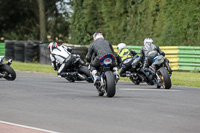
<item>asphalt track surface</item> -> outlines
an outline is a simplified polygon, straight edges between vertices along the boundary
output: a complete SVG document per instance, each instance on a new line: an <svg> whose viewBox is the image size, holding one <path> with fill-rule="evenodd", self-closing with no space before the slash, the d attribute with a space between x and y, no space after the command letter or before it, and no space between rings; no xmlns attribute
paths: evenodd
<svg viewBox="0 0 200 133"><path fill-rule="evenodd" d="M10 122L13 123L37 128L47 130L50 132L52 131L64 133L200 133L200 88L194 88L174 86L169 90L162 89L158 89L154 86L147 86L145 83L138 86L134 85L130 82L119 82L117 85L117 91L115 97L111 98L97 96L97 92L92 83L82 82L69 83L65 79L59 78L54 74L34 73L17 71L17 79L14 81L7 81L3 79L0 79L0 121ZM5 128L5 124L0 122L0 133L3 133L3 130L8 132Z"/></svg>

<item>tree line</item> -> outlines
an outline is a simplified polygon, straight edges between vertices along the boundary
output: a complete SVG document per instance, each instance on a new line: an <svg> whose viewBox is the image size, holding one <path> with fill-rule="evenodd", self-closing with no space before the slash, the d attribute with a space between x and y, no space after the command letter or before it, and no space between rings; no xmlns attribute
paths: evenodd
<svg viewBox="0 0 200 133"><path fill-rule="evenodd" d="M70 0L67 2L64 0L0 0L0 37L4 37L5 39L18 40L38 40L47 41L48 39L53 40L59 40L57 39L67 40L69 33L69 29L70 23L69 21L70 13L71 12L66 10L66 5L72 5Z"/></svg>
<svg viewBox="0 0 200 133"><path fill-rule="evenodd" d="M165 46L188 45L198 46L200 41L200 0L19 0L15 1L11 0L0 0L0 37L4 37L5 39L20 40L51 40L68 42L74 44L80 44L87 45L91 43L93 38L92 37L93 33L98 31L104 33L105 38L115 45L121 42L125 42L129 45L143 45L143 40L147 37L152 37L156 45ZM67 8L72 6L72 11Z"/></svg>
<svg viewBox="0 0 200 133"><path fill-rule="evenodd" d="M73 13L71 19L71 43L82 44L89 44L92 40L92 34L96 31L100 31L105 34L105 38L115 45L121 42L125 42L129 45L143 45L143 40L147 37L153 37L155 44L165 46L165 45L169 46L182 45L192 45L199 46L200 42L200 1L198 0L132 0L74 0Z"/></svg>

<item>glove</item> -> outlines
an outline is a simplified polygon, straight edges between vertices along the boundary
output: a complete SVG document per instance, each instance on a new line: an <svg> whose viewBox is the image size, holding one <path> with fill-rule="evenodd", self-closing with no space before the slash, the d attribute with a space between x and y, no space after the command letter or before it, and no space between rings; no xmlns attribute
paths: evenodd
<svg viewBox="0 0 200 133"><path fill-rule="evenodd" d="M162 51L161 55L165 56L165 53L163 52Z"/></svg>

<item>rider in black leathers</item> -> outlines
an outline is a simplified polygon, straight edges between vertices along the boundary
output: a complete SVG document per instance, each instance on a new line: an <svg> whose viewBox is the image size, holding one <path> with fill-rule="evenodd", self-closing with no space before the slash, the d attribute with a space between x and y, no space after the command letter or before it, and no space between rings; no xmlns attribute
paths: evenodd
<svg viewBox="0 0 200 133"><path fill-rule="evenodd" d="M140 56L140 58L144 65L143 66L144 70L148 71L152 73L152 78L155 74L155 66L151 66L153 67L149 66L153 63L153 59L159 54L165 56L165 53L162 51L161 50L159 47L159 46L153 44L153 39L151 38L146 38L144 41L144 45L141 49ZM170 67L169 66L169 60L165 58L165 64L170 74L171 72L172 74L172 71Z"/></svg>
<svg viewBox="0 0 200 133"><path fill-rule="evenodd" d="M105 55L109 53L114 55L116 57L117 61L119 61L119 57L118 56L114 51L112 46L111 43L106 40L104 40L103 34L100 32L96 32L98 33L94 33L93 37L94 41L95 42L91 43L88 49L88 54L87 52L86 58L87 62L91 63L90 64L90 68L92 75L94 79L94 85L99 78L97 74L97 71L100 66L99 58L100 58ZM116 63L113 63L112 67L114 72L115 72L116 76L116 78L118 78L119 80L118 69L116 66ZM93 55L94 53L95 57L94 60L91 61Z"/></svg>

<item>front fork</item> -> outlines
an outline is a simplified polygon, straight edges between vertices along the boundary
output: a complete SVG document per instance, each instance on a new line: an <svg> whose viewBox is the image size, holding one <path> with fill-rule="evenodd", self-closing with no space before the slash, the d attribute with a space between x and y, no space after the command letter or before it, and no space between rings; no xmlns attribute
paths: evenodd
<svg viewBox="0 0 200 133"><path fill-rule="evenodd" d="M158 86L162 86L162 80L156 71L156 76L155 81Z"/></svg>

